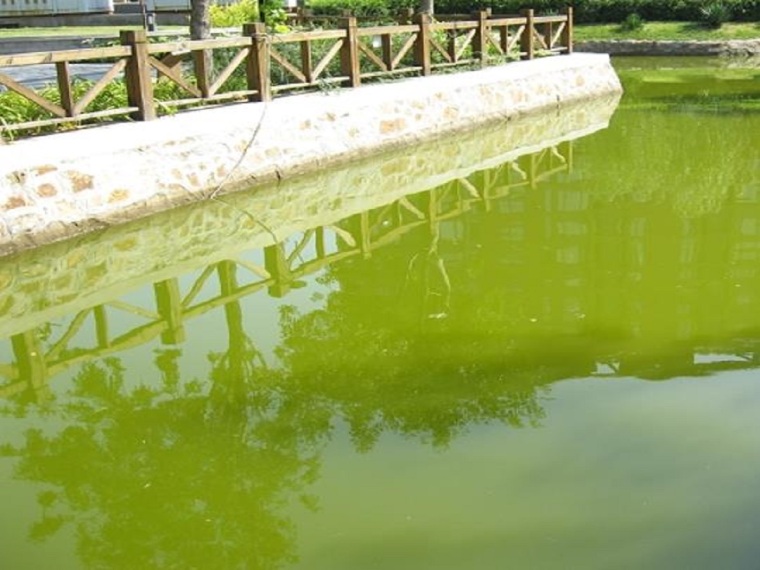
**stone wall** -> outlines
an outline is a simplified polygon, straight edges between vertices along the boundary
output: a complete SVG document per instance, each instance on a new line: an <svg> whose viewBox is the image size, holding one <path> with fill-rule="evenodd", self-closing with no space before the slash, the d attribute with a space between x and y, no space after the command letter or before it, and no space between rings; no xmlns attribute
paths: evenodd
<svg viewBox="0 0 760 570"><path fill-rule="evenodd" d="M577 54L509 64L479 71L415 79L348 90L280 98L270 103L246 104L189 112L147 123L125 123L24 140L0 147L0 254L17 251L233 191L319 169L381 151L467 130L480 125L506 120L621 91L620 83L605 54Z"/></svg>
<svg viewBox="0 0 760 570"><path fill-rule="evenodd" d="M345 217L384 205L412 193L424 191L539 150L605 128L617 104L617 96L597 98L589 102L563 105L559 110L508 121L497 121L483 128L422 143L411 154L403 147L338 167L299 176L281 182L176 209L71 240L0 259L0 338L29 329L61 316L74 313L122 295L141 286L180 275L225 259L234 259L242 252L261 248L311 228L334 224Z"/></svg>
<svg viewBox="0 0 760 570"><path fill-rule="evenodd" d="M755 57L760 56L760 39L753 40L697 41L641 40L614 40L606 41L600 40L576 42L575 48L580 51L592 53L602 53L620 56L715 56L738 57Z"/></svg>

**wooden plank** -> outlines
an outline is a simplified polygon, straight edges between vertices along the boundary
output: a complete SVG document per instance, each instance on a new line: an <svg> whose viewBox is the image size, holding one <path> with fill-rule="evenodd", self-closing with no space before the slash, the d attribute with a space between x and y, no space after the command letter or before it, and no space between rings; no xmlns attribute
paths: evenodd
<svg viewBox="0 0 760 570"><path fill-rule="evenodd" d="M292 281L290 264L289 264L284 252L284 247L282 243L264 247L265 270L272 275L274 279L274 283L268 287L268 291L271 296L279 298L284 296L290 290L290 282Z"/></svg>
<svg viewBox="0 0 760 570"><path fill-rule="evenodd" d="M195 97L191 98L162 101L158 104L161 106L170 107L183 107L190 106L209 105L237 99L249 99L259 92L254 90L240 90L221 93L216 94L203 99Z"/></svg>
<svg viewBox="0 0 760 570"><path fill-rule="evenodd" d="M283 67L287 71L297 79L302 82L306 83L306 79L303 73L286 59L285 57L272 47L270 47L270 53L271 59L275 61Z"/></svg>
<svg viewBox="0 0 760 570"><path fill-rule="evenodd" d="M209 97L210 93L211 73L213 68L212 55L212 50L201 50L192 52L193 65L196 87L200 93L200 96L205 99ZM179 73L175 73L175 77L181 77Z"/></svg>
<svg viewBox="0 0 760 570"><path fill-rule="evenodd" d="M568 18L564 15L558 15L554 16L534 16L534 23L538 24L555 23L566 22Z"/></svg>
<svg viewBox="0 0 760 570"><path fill-rule="evenodd" d="M183 307L187 307L197 296L206 284L208 279L213 273L215 269L213 265L204 268L198 278L196 279L187 295L182 299L181 304Z"/></svg>
<svg viewBox="0 0 760 570"><path fill-rule="evenodd" d="M180 41L163 43L151 43L148 48L148 53L152 55L170 52L194 52L209 49L216 49L240 47L246 47L251 42L245 37L235 37L231 38L224 38Z"/></svg>
<svg viewBox="0 0 760 570"><path fill-rule="evenodd" d="M340 51L342 47L342 41L337 41L326 53L317 65L313 70L312 75L312 81L316 81L317 79L326 68L332 60Z"/></svg>
<svg viewBox="0 0 760 570"><path fill-rule="evenodd" d="M57 342L55 343L45 355L45 358L52 360L57 357L60 352L65 349L69 341L80 331L83 324L90 313L91 309L86 309L76 314L69 325L67 329Z"/></svg>
<svg viewBox="0 0 760 570"><path fill-rule="evenodd" d="M11 337L12 348L17 365L20 379L27 380L27 385L39 399L48 391L46 381L49 377L47 369L47 364L45 360L40 341L35 331L27 331Z"/></svg>
<svg viewBox="0 0 760 570"><path fill-rule="evenodd" d="M248 56L248 48L240 50L225 68L225 69L221 71L216 79L209 88L209 95L214 95L241 64L245 61Z"/></svg>
<svg viewBox="0 0 760 570"><path fill-rule="evenodd" d="M388 71L388 68L385 62L379 57L377 55L371 47L367 46L364 42L358 41L357 43L359 50L363 53L376 65L383 71Z"/></svg>
<svg viewBox="0 0 760 570"><path fill-rule="evenodd" d="M306 82L310 83L314 81L313 62L312 43L307 40L300 42L300 46L302 69Z"/></svg>
<svg viewBox="0 0 760 570"><path fill-rule="evenodd" d="M565 14L567 19L566 23L562 37L562 43L566 50L566 53L571 54L573 53L573 28L574 24L573 15L573 8L568 6L565 10Z"/></svg>
<svg viewBox="0 0 760 570"><path fill-rule="evenodd" d="M137 107L124 107L116 109L106 110L88 113L84 113L75 117L68 117L25 122L16 124L7 124L0 127L0 132L4 132L19 131L63 124L74 122L82 122L87 120L119 115L127 115L139 110Z"/></svg>
<svg viewBox="0 0 760 570"><path fill-rule="evenodd" d="M55 64L56 66L56 72L58 88L60 96L62 108L65 110L67 116L71 116L75 115L75 103L72 88L69 62L59 62Z"/></svg>
<svg viewBox="0 0 760 570"><path fill-rule="evenodd" d="M472 41L472 47L473 57L480 62L481 66L486 65L486 60L488 48L488 38L489 34L488 19L488 12L485 10L479 10L475 15L477 18L478 26Z"/></svg>
<svg viewBox="0 0 760 570"><path fill-rule="evenodd" d="M393 70L393 50L392 39L390 34L386 34L381 36L381 43L382 57L385 64L385 69L389 71Z"/></svg>
<svg viewBox="0 0 760 570"><path fill-rule="evenodd" d="M363 78L387 77L421 71L421 68L417 66L409 66L386 71L366 72L361 74ZM456 65L457 64L450 64L441 64L435 65L432 67L440 67Z"/></svg>
<svg viewBox="0 0 760 570"><path fill-rule="evenodd" d="M114 300L107 303L107 305L120 310L151 320L156 320L160 319L160 314L141 307L118 300Z"/></svg>
<svg viewBox="0 0 760 570"><path fill-rule="evenodd" d="M95 324L97 343L99 348L103 348L109 346L108 333L108 324L107 315L104 305L99 305L93 308L93 312Z"/></svg>
<svg viewBox="0 0 760 570"><path fill-rule="evenodd" d="M105 48L92 48L77 50L62 50L51 52L35 52L19 54L5 55L0 55L0 67L13 67L17 66L64 62L85 61L93 59L101 59L121 57L128 57L131 53L130 48L125 46L114 46Z"/></svg>
<svg viewBox="0 0 760 570"><path fill-rule="evenodd" d="M184 53L170 53L161 58L160 59L163 64L170 68L175 69L186 59L190 52Z"/></svg>
<svg viewBox="0 0 760 570"><path fill-rule="evenodd" d="M443 48L437 40L431 35L430 40L430 46L441 55L442 55L447 62L451 62L453 61L450 55L447 50Z"/></svg>
<svg viewBox="0 0 760 570"><path fill-rule="evenodd" d="M429 14L425 13L419 13L414 15L414 21L420 27L414 45L414 58L415 64L421 68L421 74L424 76L430 75L431 71L430 43L431 33L431 18Z"/></svg>
<svg viewBox="0 0 760 570"><path fill-rule="evenodd" d="M392 62L390 68L395 70L403 58L415 45L417 41L419 33L419 29L415 33L411 34L407 40L399 49L395 57ZM416 66L421 69L422 69L422 66Z"/></svg>
<svg viewBox="0 0 760 570"><path fill-rule="evenodd" d="M302 253L309 244L311 240L315 233L314 229L311 229L304 232L301 239L292 252L286 256L286 262L289 268L292 266L294 261L301 256Z"/></svg>
<svg viewBox="0 0 760 570"><path fill-rule="evenodd" d="M534 39L534 43L537 41L539 48L546 50L550 49L545 40L544 34L535 27L533 30Z"/></svg>
<svg viewBox="0 0 760 570"><path fill-rule="evenodd" d="M529 60L533 59L534 55L534 44L535 32L533 20L534 18L534 12L531 8L520 12L525 15L526 19L525 29L520 36L520 51L525 54L522 58Z"/></svg>
<svg viewBox="0 0 760 570"><path fill-rule="evenodd" d="M115 77L121 73L125 68L127 64L127 60L120 60L115 63L79 100L73 110L72 116L76 116L82 113L86 108L105 87L112 82Z"/></svg>
<svg viewBox="0 0 760 570"><path fill-rule="evenodd" d="M501 18L498 17L488 20L492 27L511 26L524 26L527 22L525 17L521 17Z"/></svg>
<svg viewBox="0 0 760 570"><path fill-rule="evenodd" d="M17 82L7 75L0 73L0 85L4 85L9 89L17 93L58 117L66 117L66 110L41 96L31 89Z"/></svg>
<svg viewBox="0 0 760 570"><path fill-rule="evenodd" d="M395 26L383 26L363 27L359 28L357 32L360 37L370 36L413 33L419 30L418 26L414 25L397 25Z"/></svg>
<svg viewBox="0 0 760 570"><path fill-rule="evenodd" d="M270 101L272 97L272 88L270 76L270 49L265 24L259 22L244 25L243 32L249 39L250 43L249 50L249 56L246 63L247 88L256 91L255 95L248 96L250 101Z"/></svg>
<svg viewBox="0 0 760 570"><path fill-rule="evenodd" d="M156 69L160 73L196 97L202 97L201 91L193 85L189 83L179 74L177 69L168 67L161 62L160 60L150 56L149 61L150 66Z"/></svg>
<svg viewBox="0 0 760 570"><path fill-rule="evenodd" d="M508 42L506 50L508 52L512 50L521 40L522 36L525 32L526 26L523 25L518 28L515 33L511 38L511 41Z"/></svg>
<svg viewBox="0 0 760 570"><path fill-rule="evenodd" d="M550 47L552 48L559 43L560 38L562 37L566 26L566 22L562 22L556 29L554 33L550 39Z"/></svg>
<svg viewBox="0 0 760 570"><path fill-rule="evenodd" d="M185 331L183 323L183 309L182 300L177 277L154 283L153 285L157 311L161 315L161 319L165 321L167 325L166 329L161 333L161 342L165 344L181 344L185 339Z"/></svg>
<svg viewBox="0 0 760 570"><path fill-rule="evenodd" d="M456 67L460 67L476 63L479 60L471 59L461 59L455 62L449 63L448 62L442 63L431 64L432 69L444 69Z"/></svg>
<svg viewBox="0 0 760 570"><path fill-rule="evenodd" d="M344 23L346 34L342 42L342 48L340 53L341 61L341 74L349 78L345 83L345 86L352 87L356 87L360 85L361 81L361 75L359 57L359 45L357 19L353 16L349 16Z"/></svg>
<svg viewBox="0 0 760 570"><path fill-rule="evenodd" d="M460 46L455 55L456 55L454 61L459 62L466 49L471 43L477 31L477 30L473 29L468 32L465 36L461 46Z"/></svg>
<svg viewBox="0 0 760 570"><path fill-rule="evenodd" d="M468 21L464 22L435 22L430 24L431 31L445 31L454 30L458 31L465 30L475 29L478 27L478 23L474 21Z"/></svg>
<svg viewBox="0 0 760 570"><path fill-rule="evenodd" d="M346 34L345 30L329 30L325 31L298 32L283 34L278 34L271 37L271 44L294 43L304 41L311 41L333 39L340 39L345 38Z"/></svg>
<svg viewBox="0 0 760 570"><path fill-rule="evenodd" d="M131 52L126 69L126 81L129 105L138 107L138 111L131 116L137 120L147 121L155 119L156 113L153 95L153 88L150 70L150 56L147 51L149 47L148 43L147 34L143 29L134 31L122 31L119 36L122 44L131 48Z"/></svg>
<svg viewBox="0 0 760 570"><path fill-rule="evenodd" d="M487 45L491 46L496 50L499 55L506 55L501 46L500 42L495 40L491 33L486 33L486 39Z"/></svg>

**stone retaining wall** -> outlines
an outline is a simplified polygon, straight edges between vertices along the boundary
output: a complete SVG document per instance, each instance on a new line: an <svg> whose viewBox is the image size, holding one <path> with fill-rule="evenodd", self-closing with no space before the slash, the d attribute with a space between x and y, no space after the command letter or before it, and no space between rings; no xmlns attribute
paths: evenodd
<svg viewBox="0 0 760 570"><path fill-rule="evenodd" d="M760 39L752 40L702 41L635 40L616 40L604 41L600 40L576 42L575 49L579 51L594 53L603 53L620 56L708 56L751 57L760 56Z"/></svg>
<svg viewBox="0 0 760 570"><path fill-rule="evenodd" d="M9 253L147 215L181 205L321 168L392 148L538 112L561 109L564 104L621 92L620 83L606 55L579 54L515 63L479 71L415 79L336 92L285 97L269 103L244 104L189 112L147 123L124 123L24 140L0 147L0 253Z"/></svg>
<svg viewBox="0 0 760 570"><path fill-rule="evenodd" d="M143 285L179 276L196 269L264 247L311 228L333 225L346 217L391 203L406 195L428 190L557 144L605 128L618 102L616 95L564 106L561 111L494 123L477 130L420 144L412 154L402 147L366 159L243 192L173 210L71 240L0 259L0 339L121 296Z"/></svg>

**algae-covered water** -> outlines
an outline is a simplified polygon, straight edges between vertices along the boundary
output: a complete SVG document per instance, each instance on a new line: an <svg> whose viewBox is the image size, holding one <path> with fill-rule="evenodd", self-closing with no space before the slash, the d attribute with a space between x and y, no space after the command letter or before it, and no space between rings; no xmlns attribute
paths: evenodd
<svg viewBox="0 0 760 570"><path fill-rule="evenodd" d="M363 199L373 207L362 212L345 196L375 172L387 180L397 172L400 158L376 160L350 175L313 177L321 199L286 216L293 224L274 226L233 199L0 261L0 567L11 569L452 569L756 568L760 555L760 374L760 74L732 63L629 60L618 62L627 92L604 129L605 113L511 154L505 139L503 162L427 171L425 181L403 180L413 190ZM423 171L431 162L420 154L401 157Z"/></svg>

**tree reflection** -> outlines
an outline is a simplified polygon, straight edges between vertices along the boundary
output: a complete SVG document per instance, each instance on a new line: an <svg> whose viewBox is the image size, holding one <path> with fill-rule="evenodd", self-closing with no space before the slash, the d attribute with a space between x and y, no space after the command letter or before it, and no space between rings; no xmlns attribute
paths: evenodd
<svg viewBox="0 0 760 570"><path fill-rule="evenodd" d="M542 387L550 379L528 366L506 365L510 350L479 335L467 336L472 324L460 309L448 315L453 286L439 250L440 232L437 224L406 235L404 243L382 248L371 260L353 261L330 267L326 279L341 285L326 298L325 307L305 313L290 305L281 312L282 341L278 354L288 370L287 380L315 401L327 401L335 414L345 419L357 449L369 450L385 430L416 437L442 447L472 424L497 421L513 426L534 425L544 416L539 401ZM423 201L430 197L418 196Z"/></svg>
<svg viewBox="0 0 760 570"><path fill-rule="evenodd" d="M255 348L245 334L237 301L225 306L230 348L223 354L213 354L209 390L195 379L180 383L176 374L176 350L162 350L154 360L163 373L160 386L128 388L120 360L112 358L89 362L80 368L65 401L58 406L68 426L53 437L38 429L27 432L23 446L7 451L20 457L16 476L48 484L55 490L40 494L41 517L30 531L30 538L41 541L69 521L75 522L79 556L86 566L101 568L277 568L295 559L293 527L285 509L316 476L320 446L328 425L326 416L279 389L278 374L260 365ZM219 265L229 287L236 287L230 264Z"/></svg>

